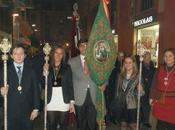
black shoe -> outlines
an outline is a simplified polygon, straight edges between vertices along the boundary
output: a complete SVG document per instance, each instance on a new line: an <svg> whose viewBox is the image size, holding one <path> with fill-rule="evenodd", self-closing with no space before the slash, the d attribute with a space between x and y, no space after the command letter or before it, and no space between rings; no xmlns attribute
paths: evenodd
<svg viewBox="0 0 175 130"><path fill-rule="evenodd" d="M143 125L149 128L153 127L148 123L144 123Z"/></svg>

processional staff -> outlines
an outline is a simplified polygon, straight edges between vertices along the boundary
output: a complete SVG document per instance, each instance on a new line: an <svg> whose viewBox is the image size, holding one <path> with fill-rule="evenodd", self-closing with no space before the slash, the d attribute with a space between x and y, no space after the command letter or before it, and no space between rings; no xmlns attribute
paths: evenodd
<svg viewBox="0 0 175 130"><path fill-rule="evenodd" d="M139 86L141 86L141 81L142 83L141 79L142 81L142 70L143 56L145 54L145 50L142 44L140 44L139 48L138 52L139 50L139 55L140 59L139 57L140 62L139 67ZM140 101L141 91L139 88L138 92L138 96L137 111L137 119L136 130L139 130L140 124L139 126L139 122L140 118L139 120L140 116Z"/></svg>
<svg viewBox="0 0 175 130"><path fill-rule="evenodd" d="M44 130L47 130L47 95L48 81L48 72L49 74L48 70L45 70L44 75L45 73L45 96L44 100L45 98L45 102L44 117ZM45 46L43 47L43 51L45 55L45 64L48 64L50 51L51 51L51 45L50 47L49 43L45 43Z"/></svg>
<svg viewBox="0 0 175 130"><path fill-rule="evenodd" d="M10 52L11 44L8 40L9 39L4 38L0 44L0 50L2 51L3 55L2 54L2 59L4 63L4 73L3 71L4 79L4 87L7 87L7 66L8 54L9 50ZM7 94L5 94L4 97L4 130L7 130Z"/></svg>

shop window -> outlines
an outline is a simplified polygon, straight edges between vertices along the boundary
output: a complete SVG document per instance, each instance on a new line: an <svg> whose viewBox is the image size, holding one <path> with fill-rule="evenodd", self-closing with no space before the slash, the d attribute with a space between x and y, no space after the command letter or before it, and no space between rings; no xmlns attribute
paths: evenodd
<svg viewBox="0 0 175 130"><path fill-rule="evenodd" d="M141 6L142 8L141 7L142 11L144 11L153 7L153 0L142 0L141 4L142 4Z"/></svg>
<svg viewBox="0 0 175 130"><path fill-rule="evenodd" d="M137 52L138 56L141 50L145 52L150 52L151 54L151 58L156 67L158 66L158 58L159 42L159 25L157 24L155 25L144 28L141 28L137 30Z"/></svg>

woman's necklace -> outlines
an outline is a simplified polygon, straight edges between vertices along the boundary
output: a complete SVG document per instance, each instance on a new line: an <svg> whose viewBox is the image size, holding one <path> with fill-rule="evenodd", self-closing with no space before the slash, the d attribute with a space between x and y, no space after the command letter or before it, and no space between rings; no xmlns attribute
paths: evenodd
<svg viewBox="0 0 175 130"><path fill-rule="evenodd" d="M173 72L175 67L173 65L173 68L169 71L168 72L168 68L169 67L165 66L166 73L166 77L164 77L164 85L167 86L169 82L169 77L172 72Z"/></svg>
<svg viewBox="0 0 175 130"><path fill-rule="evenodd" d="M54 76L54 84L55 86L59 84L57 82L57 78L60 68L60 66L57 66L53 68Z"/></svg>
<svg viewBox="0 0 175 130"><path fill-rule="evenodd" d="M123 86L122 87L123 91L127 91L126 90L128 86L129 81L130 83L131 77L131 73L126 73L126 77L123 81Z"/></svg>

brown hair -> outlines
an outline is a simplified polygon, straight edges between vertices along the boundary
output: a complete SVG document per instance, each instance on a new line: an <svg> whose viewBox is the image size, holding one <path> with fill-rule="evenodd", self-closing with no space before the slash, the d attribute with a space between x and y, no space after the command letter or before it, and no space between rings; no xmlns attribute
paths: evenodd
<svg viewBox="0 0 175 130"><path fill-rule="evenodd" d="M169 48L165 49L163 54L164 56L166 52L171 52L174 56L175 58L175 49L173 48Z"/></svg>
<svg viewBox="0 0 175 130"><path fill-rule="evenodd" d="M22 48L23 49L25 54L27 53L26 50L26 49L23 43L17 43L13 45L10 51L10 54L13 54L13 50L17 48Z"/></svg>
<svg viewBox="0 0 175 130"><path fill-rule="evenodd" d="M54 66L55 61L54 58L55 51L58 49L61 49L63 52L63 57L61 63L61 64L65 64L66 62L66 56L64 47L61 45L55 45L52 47L51 56L50 54L51 59L50 57L51 61L50 62L51 66Z"/></svg>
<svg viewBox="0 0 175 130"><path fill-rule="evenodd" d="M78 42L77 47L79 48L82 43L88 43L88 39L84 38L85 39L80 39Z"/></svg>

